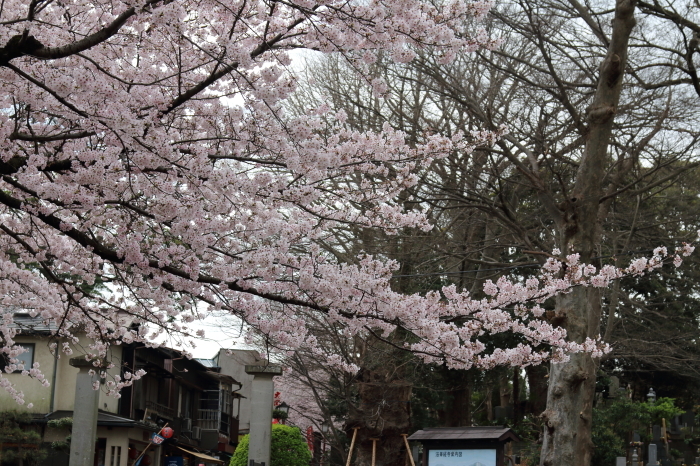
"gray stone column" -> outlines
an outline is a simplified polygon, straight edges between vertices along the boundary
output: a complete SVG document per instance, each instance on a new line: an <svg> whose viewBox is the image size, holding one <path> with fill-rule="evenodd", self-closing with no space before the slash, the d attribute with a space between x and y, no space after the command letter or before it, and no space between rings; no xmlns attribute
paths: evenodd
<svg viewBox="0 0 700 466"><path fill-rule="evenodd" d="M71 366L79 368L79 372L76 377L76 387L73 414L73 422L71 438L69 466L92 466L94 462L95 448L97 428L98 406L100 390L93 390L93 382L100 382L99 374L100 368L93 365L91 361L87 361L83 358L73 358L69 360ZM94 370L96 375L90 375L89 370Z"/></svg>
<svg viewBox="0 0 700 466"><path fill-rule="evenodd" d="M270 456L272 417L274 392L273 377L282 375L282 367L277 365L269 364L267 365L245 365L245 372L254 376L252 387L248 464L256 464L260 463L264 466L270 466Z"/></svg>
<svg viewBox="0 0 700 466"><path fill-rule="evenodd" d="M650 466L655 466L658 464L657 461L657 446L656 444L650 443L648 446L648 461L647 465Z"/></svg>

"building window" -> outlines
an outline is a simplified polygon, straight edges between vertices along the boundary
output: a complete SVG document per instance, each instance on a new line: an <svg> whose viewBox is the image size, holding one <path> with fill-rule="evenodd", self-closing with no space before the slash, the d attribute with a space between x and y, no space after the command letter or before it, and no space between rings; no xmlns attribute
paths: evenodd
<svg viewBox="0 0 700 466"><path fill-rule="evenodd" d="M35 345L30 343L18 343L18 345L23 347L25 350L24 352L16 357L17 361L17 366L22 365L23 367L15 370L14 372L20 372L23 370L31 370L34 360L34 355ZM6 366L10 364L10 357L4 354L0 363L3 369L3 372L7 372Z"/></svg>

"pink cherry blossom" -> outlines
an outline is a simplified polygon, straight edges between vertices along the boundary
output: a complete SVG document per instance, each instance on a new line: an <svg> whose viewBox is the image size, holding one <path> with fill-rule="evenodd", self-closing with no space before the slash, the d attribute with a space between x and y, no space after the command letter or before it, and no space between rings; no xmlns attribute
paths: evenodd
<svg viewBox="0 0 700 466"><path fill-rule="evenodd" d="M176 0L112 0L45 2L6 0L1 11L0 48L0 176L0 352L11 360L8 369L20 368L14 311L28 312L64 341L49 348L58 357L79 351L101 372L107 365L110 345L137 342L156 347L167 334L174 345L192 345L202 336L193 325L211 311L229 311L289 349L314 345L300 309L323 314L350 335L371 331L386 335L400 324L418 337L410 347L429 362L445 361L450 367L485 367L536 364L548 359L562 360L572 351L605 352L605 344L598 340L577 344L567 342L565 332L542 321L542 301L577 286L605 286L622 275L648 273L668 258L662 249L651 259L638 259L625 270L579 264L577 255L548 260L538 277L525 283L503 278L487 285L487 299L475 299L454 287L423 295L400 295L388 283L399 265L379 257L361 256L340 264L319 245L337 240L345 224L397 234L406 228L431 229L420 210L405 211L396 198L419 180L415 172L456 150L467 154L477 146L493 144L506 130L472 132L469 137L432 135L417 145L387 125L379 132L358 132L347 127L345 114L333 115L323 106L299 118L286 115L282 103L296 90L289 52L301 48L343 54L362 73L381 54L406 62L422 47L430 47L446 61L463 50L497 46L497 41L475 25L489 10L491 2L400 0L271 2L259 0ZM511 331L523 337L519 346L487 353L482 336ZM140 371L108 380L104 388L113 396L144 374ZM0 373L0 384L21 405L24 395ZM47 385L39 366L24 369L27 376ZM364 76L380 95L387 85L368 73ZM677 255L690 255L693 246L683 245ZM83 334L92 342L82 347L77 335ZM340 358L330 357L329 364L344 365Z"/></svg>

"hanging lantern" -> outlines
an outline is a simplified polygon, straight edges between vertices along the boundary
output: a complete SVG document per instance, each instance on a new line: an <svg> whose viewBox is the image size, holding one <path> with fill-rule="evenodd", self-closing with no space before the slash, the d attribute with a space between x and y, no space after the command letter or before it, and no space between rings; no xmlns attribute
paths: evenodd
<svg viewBox="0 0 700 466"><path fill-rule="evenodd" d="M173 436L174 432L174 430L173 429L169 427L166 427L162 429L160 435L165 438L170 438Z"/></svg>
<svg viewBox="0 0 700 466"><path fill-rule="evenodd" d="M149 466L152 464L152 460L150 456L146 455L142 458L141 464L144 466Z"/></svg>

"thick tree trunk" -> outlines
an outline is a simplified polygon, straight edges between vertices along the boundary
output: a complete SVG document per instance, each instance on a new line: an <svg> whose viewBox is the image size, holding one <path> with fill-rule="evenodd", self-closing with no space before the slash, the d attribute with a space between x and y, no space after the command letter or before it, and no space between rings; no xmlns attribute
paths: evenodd
<svg viewBox="0 0 700 466"><path fill-rule="evenodd" d="M513 421L515 425L519 422L521 416L520 387L520 369L515 367L513 371L512 388L513 412Z"/></svg>
<svg viewBox="0 0 700 466"><path fill-rule="evenodd" d="M485 407L487 414L487 421L492 422L494 418L493 407L493 392L490 384L486 389L485 403L486 407Z"/></svg>
<svg viewBox="0 0 700 466"><path fill-rule="evenodd" d="M471 425L471 409L470 405L471 399L471 391L469 386L453 390L452 392L453 398L453 403L452 405L453 409L451 426L459 427Z"/></svg>
<svg viewBox="0 0 700 466"><path fill-rule="evenodd" d="M511 402L511 388L509 384L508 375L509 374L505 373L499 377L499 407L507 408Z"/></svg>
<svg viewBox="0 0 700 466"><path fill-rule="evenodd" d="M450 380L453 384L447 393L446 400L447 402L446 409L442 410L440 418L440 424L445 427L458 427L471 425L471 390L469 373L466 371L461 371L449 370Z"/></svg>
<svg viewBox="0 0 700 466"><path fill-rule="evenodd" d="M527 412L537 416L541 415L545 411L548 387L547 368L541 365L539 366L529 366L525 368L529 389L529 396L528 403L526 408Z"/></svg>
<svg viewBox="0 0 700 466"><path fill-rule="evenodd" d="M559 223L560 248L566 255L571 247L581 255L582 262L591 263L601 241L601 224L607 213L605 205L601 203L608 148L614 117L618 106L626 63L629 38L635 23L634 16L635 0L617 0L612 35L607 55L601 67L599 81L593 103L588 110L588 132L585 151L580 164L571 198L562 203L562 216ZM589 466L593 448L591 437L591 421L597 363L588 355L576 354L566 363L552 364L548 389L547 408L543 414L545 423L541 461L541 466ZM594 338L600 334L601 300L600 290L581 286L557 299L555 317L566 329L570 341L583 342L587 337Z"/></svg>
<svg viewBox="0 0 700 466"><path fill-rule="evenodd" d="M348 436L352 439L352 427L359 427L356 440L353 464L357 466L370 466L372 458L373 438L378 439L376 443L376 466L404 466L405 458L405 447L401 434L410 434L410 415L409 402L412 391L412 385L401 381L391 382L385 382L373 377L366 377L372 381L358 383L360 402L359 406L350 413L346 429Z"/></svg>
<svg viewBox="0 0 700 466"><path fill-rule="evenodd" d="M593 450L591 439L591 421L597 363L587 354L573 354L568 362L559 364L552 364L547 397L547 408L542 415L544 422L544 436L541 464L545 466L589 466ZM570 338L581 341L573 335L589 334L587 322L591 323L594 328L600 317L600 293L598 289L580 288L567 295L560 298L557 308L566 313L569 324L567 328Z"/></svg>

